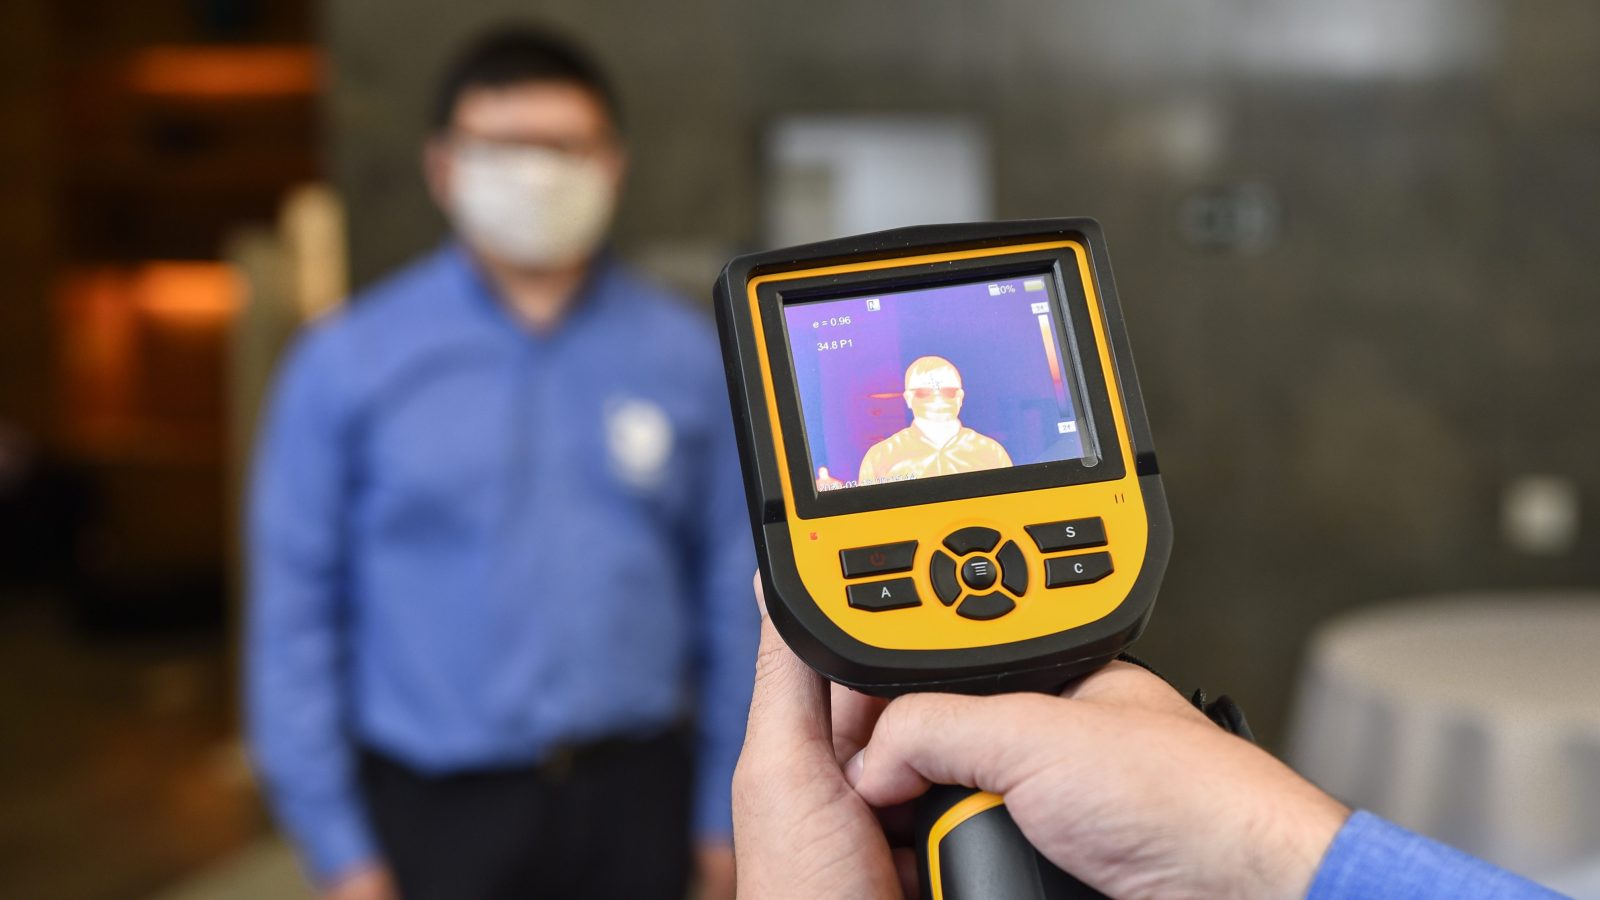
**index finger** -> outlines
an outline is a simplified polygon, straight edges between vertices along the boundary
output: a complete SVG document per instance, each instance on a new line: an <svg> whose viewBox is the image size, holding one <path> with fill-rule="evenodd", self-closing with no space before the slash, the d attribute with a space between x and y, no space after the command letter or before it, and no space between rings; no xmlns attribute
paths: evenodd
<svg viewBox="0 0 1600 900"><path fill-rule="evenodd" d="M889 701L884 698L864 694L838 684L833 684L831 688L833 745L836 758L842 764L866 745L878 720Z"/></svg>

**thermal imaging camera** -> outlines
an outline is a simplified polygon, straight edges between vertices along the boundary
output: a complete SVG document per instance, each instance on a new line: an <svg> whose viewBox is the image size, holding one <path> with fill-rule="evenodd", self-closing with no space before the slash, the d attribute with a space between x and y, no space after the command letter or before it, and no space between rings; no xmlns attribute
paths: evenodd
<svg viewBox="0 0 1600 900"><path fill-rule="evenodd" d="M1150 614L1172 545L1169 514L1100 228L1089 218L905 228L746 256L730 261L715 287L715 302L745 484L769 615L783 638L805 662L833 681L883 697L928 690L983 694L1025 690L1052 691L1112 659L1139 636ZM997 795L938 785L917 803L922 894L931 900L987 897L1062 899L1100 896L1030 848Z"/></svg>
<svg viewBox="0 0 1600 900"><path fill-rule="evenodd" d="M905 228L740 257L727 264L715 288L717 313L744 477L769 614L782 636L805 662L832 680L878 696L928 690L986 694L1017 690L1052 690L1113 658L1139 636L1150 614L1172 545L1168 510L1100 227L1089 218Z"/></svg>

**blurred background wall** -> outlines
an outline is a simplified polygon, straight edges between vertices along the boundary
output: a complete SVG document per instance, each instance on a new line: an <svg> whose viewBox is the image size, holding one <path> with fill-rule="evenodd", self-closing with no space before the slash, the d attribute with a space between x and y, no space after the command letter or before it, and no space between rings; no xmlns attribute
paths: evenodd
<svg viewBox="0 0 1600 900"><path fill-rule="evenodd" d="M937 182L946 206L1003 218L1092 214L1105 224L1176 522L1177 544L1158 610L1139 650L1178 682L1238 696L1269 746L1279 747L1307 635L1330 616L1408 595L1474 588L1600 584L1600 301L1600 7L1582 0L1157 0L1136 4L1094 0L687 0L669 5L603 0L273 0L9 0L0 6L0 266L0 677L0 895L34 897L140 897L242 847L268 830L235 747L231 570L237 484L260 387L286 332L345 282L364 285L441 239L444 224L423 193L417 159L433 83L446 56L481 27L521 16L556 24L591 42L619 81L634 164L617 235L624 253L700 300L726 257L802 231L878 221L842 205L843 170L874 177L870 151L907 136L966 180ZM845 134L837 161L794 137ZM294 260L319 255L317 286L298 286Z"/></svg>
<svg viewBox="0 0 1600 900"><path fill-rule="evenodd" d="M417 147L435 72L460 37L530 11L592 40L620 81L635 165L619 229L623 246L702 299L726 255L763 244L770 132L788 115L955 117L976 124L991 148L992 214L1004 218L1089 214L1105 224L1174 513L1178 538L1161 603L1140 649L1180 683L1235 693L1269 743L1280 736L1300 653L1311 627L1334 613L1396 596L1469 587L1600 582L1600 464L1600 252L1600 8L1581 1L1437 0L1058 2L690 0L664 7L606 0L528 4L491 0L442 8L425 0L334 0L322 13L333 72L326 132L334 179L349 204L354 278L366 281L439 240L441 225L417 180ZM1527 552L1502 527L1532 488L1534 505L1583 500L1578 521Z"/></svg>

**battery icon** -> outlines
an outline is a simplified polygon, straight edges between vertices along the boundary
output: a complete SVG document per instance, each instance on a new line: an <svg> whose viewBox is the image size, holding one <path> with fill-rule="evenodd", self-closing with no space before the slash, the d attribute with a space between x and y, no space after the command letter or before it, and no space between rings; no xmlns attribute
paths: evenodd
<svg viewBox="0 0 1600 900"><path fill-rule="evenodd" d="M1042 279L1029 279L1024 281L1024 290L1027 292L1040 292L1045 290L1045 281Z"/></svg>

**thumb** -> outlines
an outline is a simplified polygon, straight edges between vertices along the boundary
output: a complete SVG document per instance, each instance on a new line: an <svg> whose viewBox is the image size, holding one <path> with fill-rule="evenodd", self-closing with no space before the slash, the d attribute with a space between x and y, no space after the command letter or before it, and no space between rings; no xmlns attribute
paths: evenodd
<svg viewBox="0 0 1600 900"><path fill-rule="evenodd" d="M763 589L758 572L755 581L755 594L762 613L761 629L754 684L746 734L746 744L788 749L811 742L819 742L831 749L829 691L823 678L799 659L783 640L767 615Z"/></svg>
<svg viewBox="0 0 1600 900"><path fill-rule="evenodd" d="M892 701L881 716L867 745L846 764L845 776L861 797L874 806L882 807L910 801L924 792L930 783L967 786L1004 795L1036 768L1042 750L1038 727L1043 722L1057 723L1064 716L1073 717L1076 711L1072 703L1044 695L1024 694L978 697L938 694L911 694Z"/></svg>

